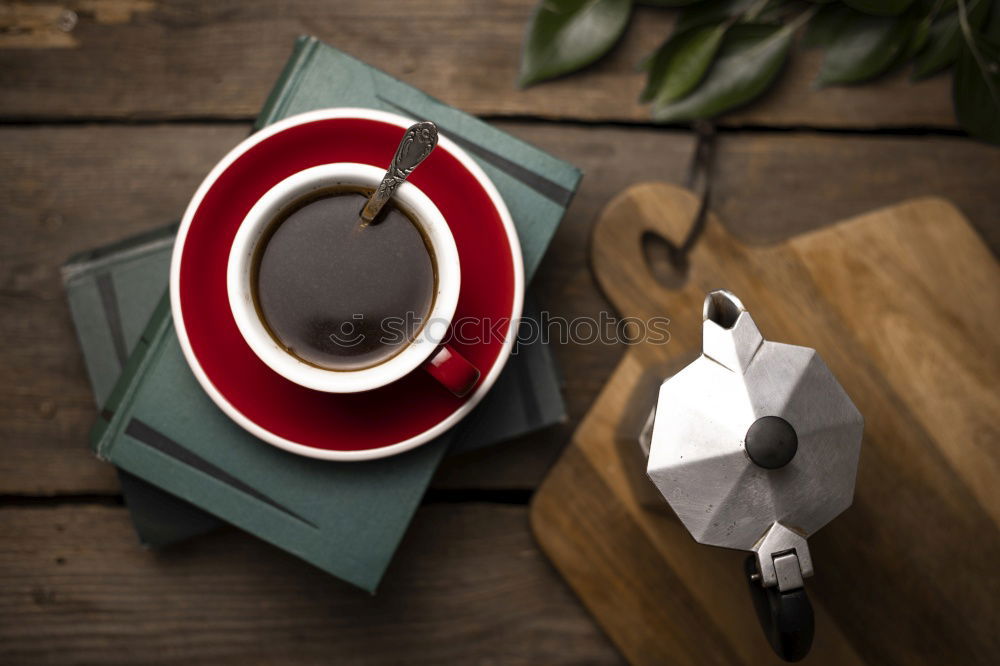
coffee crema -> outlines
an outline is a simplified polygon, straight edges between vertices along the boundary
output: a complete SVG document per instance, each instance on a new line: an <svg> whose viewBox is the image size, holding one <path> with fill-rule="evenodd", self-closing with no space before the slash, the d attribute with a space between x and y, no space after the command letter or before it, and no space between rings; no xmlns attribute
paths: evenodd
<svg viewBox="0 0 1000 666"><path fill-rule="evenodd" d="M289 205L266 229L254 257L251 278L255 306L270 335L289 353L311 365L330 370L361 370L391 359L417 337L433 305L437 284L436 260L431 245L418 224L390 200L374 224L362 225L359 214L372 191L367 188L340 186L316 191Z"/></svg>

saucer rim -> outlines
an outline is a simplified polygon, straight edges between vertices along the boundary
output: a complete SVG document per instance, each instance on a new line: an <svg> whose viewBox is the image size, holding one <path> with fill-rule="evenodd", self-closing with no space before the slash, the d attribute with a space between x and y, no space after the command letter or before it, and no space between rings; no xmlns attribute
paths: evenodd
<svg viewBox="0 0 1000 666"><path fill-rule="evenodd" d="M413 123L411 119L386 111L356 107L340 107L315 110L291 116L258 131L230 150L213 168L199 186L187 207L181 221L171 258L170 277L170 298L175 330L184 356L198 382L217 406L231 419L246 431L267 443L295 454L316 459L348 462L371 460L389 457L411 450L434 439L454 426L478 404L493 386L511 356L515 335L522 315L524 295L524 266L519 238L508 209L494 183L464 150L442 133L438 145L451 154L479 183L490 199L499 216L507 236L513 275L513 299L508 330L499 354L476 388L456 410L433 426L405 440L370 449L350 450L322 449L290 440L265 429L233 406L204 372L187 335L180 295L180 271L187 234L205 196L223 173L238 159L256 145L288 129L313 122L336 119L374 120L406 129Z"/></svg>

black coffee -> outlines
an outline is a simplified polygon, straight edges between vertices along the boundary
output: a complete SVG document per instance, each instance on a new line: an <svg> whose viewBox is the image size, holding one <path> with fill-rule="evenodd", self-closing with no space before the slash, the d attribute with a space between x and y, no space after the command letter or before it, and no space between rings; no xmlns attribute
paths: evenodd
<svg viewBox="0 0 1000 666"><path fill-rule="evenodd" d="M371 192L355 188L334 188L320 191L293 203L272 223L258 247L253 273L255 304L271 334L288 352L317 367L340 370L356 370L379 364L402 350L419 332L432 305L436 286L435 260L429 242L409 216L389 202L374 224L362 225L359 214Z"/></svg>

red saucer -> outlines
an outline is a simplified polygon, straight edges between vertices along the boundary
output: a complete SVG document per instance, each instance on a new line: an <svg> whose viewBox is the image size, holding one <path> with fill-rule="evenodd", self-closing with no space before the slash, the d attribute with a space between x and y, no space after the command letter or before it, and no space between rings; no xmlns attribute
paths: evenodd
<svg viewBox="0 0 1000 666"><path fill-rule="evenodd" d="M194 196L181 223L171 266L171 297L176 330L188 362L209 396L233 419L257 437L298 454L336 460L358 460L382 457L408 450L445 432L478 403L495 381L510 354L523 299L523 267L517 234L502 198L482 170L455 144L442 135L438 147L408 179L432 199L448 222L458 248L462 270L462 286L454 321L467 318L484 321L502 334L472 344L452 340L453 346L483 372L477 387L464 398L457 398L421 369L387 387L359 394L331 394L306 389L277 375L259 360L240 335L229 308L226 290L226 270L231 241L248 210L269 188L294 173L317 165L336 162L358 162L383 167L389 163L404 129L414 121L393 114L365 109L330 109L294 116L258 132L239 145L214 168Z"/></svg>

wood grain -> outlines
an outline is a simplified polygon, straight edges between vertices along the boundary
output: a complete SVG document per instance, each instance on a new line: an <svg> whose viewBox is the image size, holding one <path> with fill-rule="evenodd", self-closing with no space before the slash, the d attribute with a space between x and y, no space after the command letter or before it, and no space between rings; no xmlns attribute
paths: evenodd
<svg viewBox="0 0 1000 666"><path fill-rule="evenodd" d="M138 549L125 509L108 502L119 490L111 468L93 459L84 442L95 413L56 269L69 254L176 220L204 173L246 133L299 33L310 33L462 109L503 121L501 127L582 167L587 174L535 282L539 298L553 314L571 318L610 309L588 267L590 232L597 212L624 187L651 178L684 183L694 140L686 131L650 129L648 108L635 103L644 78L633 67L669 33L676 12L640 8L620 46L603 62L576 75L519 92L514 86L523 31L535 0L448 0L402 3L391 0L222 0L16 0L0 3L0 230L0 496L0 663L620 663L620 657L529 539L525 507L468 503L423 505L376 598L370 597L245 534L230 529L157 554ZM769 244L914 195L937 194L954 200L995 253L1000 246L1000 200L995 193L1000 151L937 132L955 128L947 75L912 86L902 71L873 85L812 90L821 54L797 51L773 91L750 106L721 119L714 204L729 232L749 244ZM917 464L950 424L932 393L914 392L907 402L862 372L870 390L887 390L882 408L911 414L898 451L865 455L859 487L885 506L907 505L913 513L888 526L878 507L852 511L813 540L820 572L809 584L822 602L816 650L832 663L975 663L978 634L965 646L948 639L970 608L999 624L984 598L1000 594L988 573L974 588L967 576L998 556L987 519L996 462L986 411L960 429L977 448L957 446ZM634 562L626 588L605 585L597 591L615 615L614 635L628 636L633 660L682 663L690 636L710 636L692 663L768 662L769 654L738 591L736 607L718 603L738 585L737 554L698 547L661 513L656 530L629 520L636 507L583 502L580 523L601 538L562 542L566 556L592 553L569 578L608 574ZM595 400L606 402L649 365L628 354L605 389L624 349L606 345L555 345L563 373L570 422L509 444L447 460L434 478L435 498L468 497L447 489L534 489ZM948 365L952 346L921 347L918 328L897 350L920 357L894 380L967 389L989 379L986 366ZM597 499L619 480L616 457L599 458L572 447L547 482L588 488ZM854 323L878 316L848 295L882 287L845 266L815 297L844 299L835 319ZM925 267L905 267L918 288L902 302L909 309L925 294L926 277L959 269L964 257L943 256ZM535 509L549 501L548 524L533 513L536 531L571 533L565 506L542 492ZM868 354L883 329L899 334L899 320L890 317L844 352ZM868 534L870 552L840 569L831 563L854 557L852 534ZM674 295L655 306L657 314L682 312L688 304ZM698 343L675 325L672 351ZM620 609L641 602L644 618L637 623ZM867 133L880 128L920 128L909 135ZM872 366L897 370L898 358L888 353ZM904 479L875 473L888 465L908 471ZM684 594L684 575L694 571L701 585ZM952 515L976 502L984 508L954 521ZM926 496L916 492L927 480L942 482ZM590 413L597 434L613 427ZM799 260L824 248L799 245ZM793 130L808 127L837 129L829 134ZM566 125L520 119L576 120Z"/></svg>
<svg viewBox="0 0 1000 666"><path fill-rule="evenodd" d="M19 39L0 43L0 117L11 119L68 118L252 118L259 109L299 33L309 33L460 108L479 115L585 119L591 121L649 122L649 108L636 102L645 79L635 66L669 35L676 12L650 8L638 8L623 40L607 59L576 75L518 92L515 86L522 40L535 0L448 0L400 5L393 0L297 0L290 2L230 0L223 2L120 0L92 2L53 0L44 19L56 24L65 11L74 11L79 18L68 33L44 24L17 32ZM797 50L775 88L765 98L722 119L725 124L833 127L955 127L948 75L911 85L904 70L874 85L813 89L821 52Z"/></svg>
<svg viewBox="0 0 1000 666"><path fill-rule="evenodd" d="M995 340L983 341L982 332L1000 326L1000 266L954 207L938 199L920 199L768 247L747 247L725 231L713 215L690 259L690 269L680 287L668 288L651 279L640 238L649 230L674 242L683 237L697 204L692 193L661 183L632 187L609 204L594 231L592 263L601 287L622 316L668 315L672 319L670 344L632 346L574 435L572 444L535 496L532 517L537 538L629 659L637 662L658 645L695 657L704 642L723 638L745 663L759 663L767 649L759 634L749 638L740 631L757 631L739 572L740 553L698 546L675 519L640 507L615 442L619 424L647 367L694 355L700 347L701 302L705 291L724 285L740 296L767 338L816 347L867 419L854 506L810 540L817 574L807 583L817 616L817 644L810 659L819 663L989 663L998 651L1000 580L993 567L1000 556L997 486L988 482L1000 459L996 421L1000 351ZM654 628L627 631L657 598L679 612L692 596L708 616L705 635L688 634L674 645ZM671 575L684 582L684 590L654 587ZM651 589L631 583L651 568ZM584 487L576 480L589 474L604 481ZM590 554L599 547L604 552L598 560Z"/></svg>
<svg viewBox="0 0 1000 666"><path fill-rule="evenodd" d="M825 233L801 236L790 243L825 300L849 326L876 368L891 385L908 387L898 394L905 407L937 445L940 453L996 525L1000 525L1000 495L995 484L1000 475L1000 433L996 421L1000 410L1000 337L992 333L1000 323L1000 274L995 259L968 225L944 224L941 220L954 220L960 215L943 200L933 200L901 210L878 225L839 225ZM906 243L887 245L885 238L906 239L912 235L933 244L933 250Z"/></svg>
<svg viewBox="0 0 1000 666"><path fill-rule="evenodd" d="M0 493L36 494L117 492L113 470L94 459L84 443L95 414L59 278L58 266L72 253L159 226L180 216L190 194L215 162L250 130L246 124L216 125L9 127L0 129L0 199L6 202L0 225L4 242L0 264L0 331L6 343L0 353ZM730 230L752 241L771 241L831 223L840 217L927 191L949 192L994 247L1000 247L1000 200L995 195L995 174L1000 167L1000 151L962 139L827 137L807 133L750 134L720 138L715 198ZM587 173L534 283L540 302L555 315L565 317L594 316L609 307L594 285L587 263L588 236L596 211L626 185L652 175L679 182L684 180L694 140L686 133L633 129L564 127L541 123L501 123L505 129L580 166ZM554 345L554 351L564 372L570 423L511 444L446 461L434 484L442 487L533 488L540 481L623 353L619 345ZM953 167L930 173L941 160Z"/></svg>
<svg viewBox="0 0 1000 666"><path fill-rule="evenodd" d="M529 535L525 507L445 504L422 507L376 597L361 592L252 537L230 530L158 553L138 549L124 508L95 506L16 507L0 509L0 525L5 536L0 547L0 661L7 664L64 663L135 664L203 663L236 664L291 663L399 664L401 657L413 664L470 663L619 663L620 657L557 578Z"/></svg>

